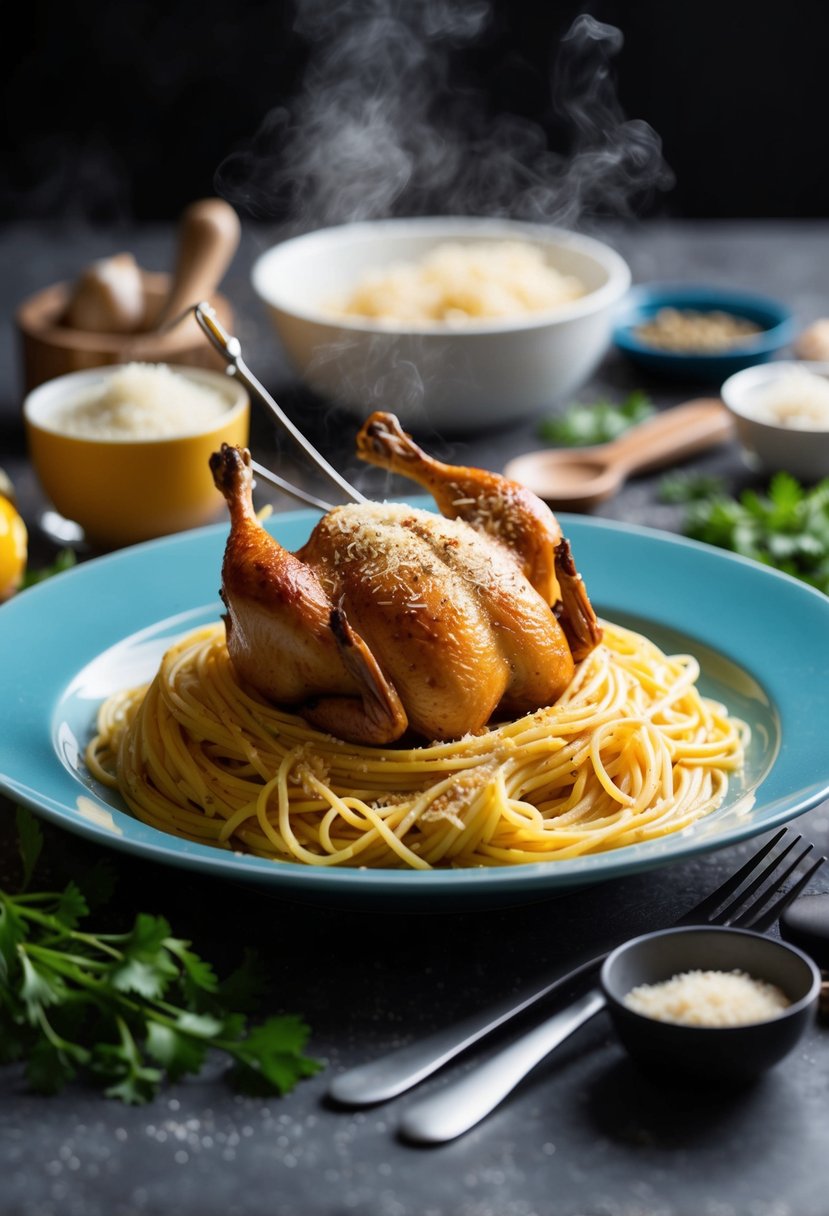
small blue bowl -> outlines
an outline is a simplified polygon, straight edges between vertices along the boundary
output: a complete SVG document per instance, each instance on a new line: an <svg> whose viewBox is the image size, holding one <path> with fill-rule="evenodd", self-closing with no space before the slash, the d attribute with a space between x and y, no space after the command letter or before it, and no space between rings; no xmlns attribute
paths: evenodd
<svg viewBox="0 0 829 1216"><path fill-rule="evenodd" d="M782 302L765 297L704 285L678 285L653 283L640 285L630 290L620 306L613 334L613 340L617 348L642 367L662 375L689 380L720 383L739 370L769 360L792 341L795 331L794 315ZM636 329L653 318L663 308L685 309L702 312L719 311L734 314L760 325L762 332L720 353L671 352L651 346L637 336Z"/></svg>

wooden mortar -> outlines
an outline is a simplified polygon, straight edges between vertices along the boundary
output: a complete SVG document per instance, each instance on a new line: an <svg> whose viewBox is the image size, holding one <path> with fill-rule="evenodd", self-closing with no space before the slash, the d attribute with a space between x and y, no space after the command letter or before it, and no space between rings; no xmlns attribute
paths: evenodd
<svg viewBox="0 0 829 1216"><path fill-rule="evenodd" d="M167 333L152 332L155 320L167 300L171 284L171 274L141 271L146 305L142 328L136 333L105 334L76 330L60 324L73 286L67 282L54 284L27 298L17 309L15 319L21 343L25 394L40 384L63 374L104 365L126 363L134 361L173 364L222 370L226 362L205 338L194 318L189 317ZM214 293L209 299L222 325L233 332L233 315L228 299Z"/></svg>

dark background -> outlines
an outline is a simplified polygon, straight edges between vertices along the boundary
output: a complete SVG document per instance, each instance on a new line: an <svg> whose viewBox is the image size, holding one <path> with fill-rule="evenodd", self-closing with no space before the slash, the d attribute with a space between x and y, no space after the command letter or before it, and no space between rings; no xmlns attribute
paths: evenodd
<svg viewBox="0 0 829 1216"><path fill-rule="evenodd" d="M437 211L491 211L576 223L591 216L818 217L829 214L827 70L829 7L824 0L781 0L776 4L671 0L531 4L517 0L191 0L87 0L81 5L45 0L15 8L19 32L4 38L2 83L8 127L6 170L0 186L0 213L4 218L85 219L94 224L173 219L191 199L216 192L228 197L244 215L308 226L369 215ZM605 24L605 36L562 41L580 13Z"/></svg>

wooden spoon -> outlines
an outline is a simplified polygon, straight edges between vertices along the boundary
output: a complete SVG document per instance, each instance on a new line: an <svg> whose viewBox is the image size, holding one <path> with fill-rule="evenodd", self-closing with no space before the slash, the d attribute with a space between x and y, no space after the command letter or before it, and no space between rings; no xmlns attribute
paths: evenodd
<svg viewBox="0 0 829 1216"><path fill-rule="evenodd" d="M179 226L177 258L169 295L154 322L153 328L157 330L175 319L189 307L211 297L225 273L238 247L240 236L240 224L237 214L231 206L218 197L196 201L183 211Z"/></svg>
<svg viewBox="0 0 829 1216"><path fill-rule="evenodd" d="M719 399L696 399L683 405L669 408L631 428L617 439L604 444L578 448L549 449L528 453L509 462L504 471L505 476L524 485L552 506L585 510L612 496L632 473L673 463L732 438L734 423Z"/></svg>

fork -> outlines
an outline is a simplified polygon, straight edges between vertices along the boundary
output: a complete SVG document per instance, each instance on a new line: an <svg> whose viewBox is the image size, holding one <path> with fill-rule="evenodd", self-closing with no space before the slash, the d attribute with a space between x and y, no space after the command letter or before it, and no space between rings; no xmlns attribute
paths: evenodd
<svg viewBox="0 0 829 1216"><path fill-rule="evenodd" d="M359 1066L334 1078L327 1095L342 1106L366 1106L389 1100L409 1090L477 1042L553 994L597 973L609 951L587 960L521 999L489 1008L367 1064ZM825 859L817 859L797 883L774 899L781 887L813 848L810 843L780 871L780 867L804 838L794 835L766 865L762 864L790 832L784 827L760 848L735 874L676 921L676 925L710 923L766 931L806 885ZM528 1052L521 1058L527 1063L500 1095L466 1125L470 1127L500 1102L533 1066L602 1007L595 1003L595 994L590 993L580 1002L557 1014L531 1034L539 1036L535 1058ZM427 1103L422 1103L410 1109L406 1121L412 1136L421 1136L425 1128L422 1119L414 1120L418 1110L422 1113ZM548 1035L555 1040L542 1050L541 1030L555 1022ZM435 1103L448 1091L444 1090L428 1103ZM746 901L757 893L756 898L746 906ZM472 1082L471 1076L457 1085ZM774 878L774 887L766 886Z"/></svg>
<svg viewBox="0 0 829 1216"><path fill-rule="evenodd" d="M592 987L582 996L543 1022L523 1037L497 1052L482 1065L406 1111L398 1129L403 1138L416 1143L441 1143L455 1138L473 1127L494 1110L535 1066L606 1005L605 997L597 987ZM782 852L758 872L743 891L738 890L745 878L787 832L783 829L734 876L675 923L679 925L706 924L731 926L765 932L805 887L825 859L818 857L790 889L780 892L781 885L807 856L813 847L809 844L778 874L779 865L803 839L799 835L790 841ZM744 902L773 877L773 885L761 890L746 907ZM724 897L731 901L722 907Z"/></svg>

